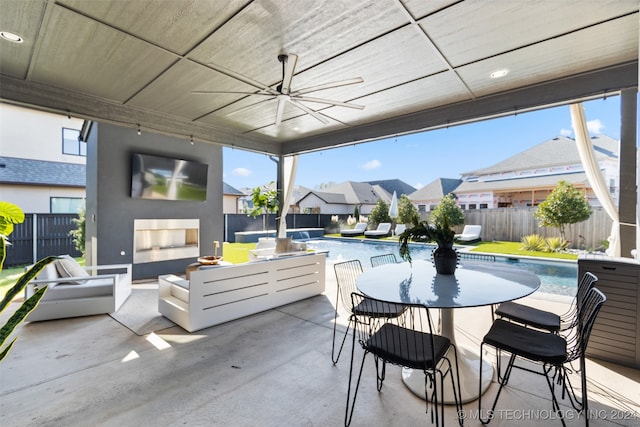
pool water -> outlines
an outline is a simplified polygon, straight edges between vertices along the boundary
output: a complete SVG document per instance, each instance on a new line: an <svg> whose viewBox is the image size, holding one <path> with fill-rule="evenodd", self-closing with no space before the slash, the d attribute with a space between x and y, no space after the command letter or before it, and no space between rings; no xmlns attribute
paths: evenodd
<svg viewBox="0 0 640 427"><path fill-rule="evenodd" d="M574 296L576 291L578 270L577 263L568 262L511 258L497 255L496 262L507 263L531 272L537 275L542 282L538 292L560 295ZM371 268L370 257L387 253L394 253L399 260L398 250L399 244L394 242L373 241L374 242L319 239L307 241L307 248L328 251L328 260L333 263L354 259L359 259L364 269ZM430 259L435 245L411 245L411 254L413 259ZM464 263L464 259L460 262Z"/></svg>

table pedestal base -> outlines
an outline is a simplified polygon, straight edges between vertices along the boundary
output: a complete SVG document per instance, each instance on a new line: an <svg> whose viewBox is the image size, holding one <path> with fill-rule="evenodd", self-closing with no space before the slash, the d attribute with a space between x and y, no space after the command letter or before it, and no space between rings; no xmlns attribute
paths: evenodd
<svg viewBox="0 0 640 427"><path fill-rule="evenodd" d="M458 361L462 404L478 399L480 367L480 359L479 355L468 349L458 346ZM425 374L421 371L407 368L403 368L402 373L402 379L406 386L418 397L425 398ZM481 393L484 393L491 383L493 375L493 366L485 360L483 360ZM456 404L451 385L451 380L447 377L444 381L444 404ZM456 377L455 370L455 360L450 349L447 356L452 364L454 382Z"/></svg>

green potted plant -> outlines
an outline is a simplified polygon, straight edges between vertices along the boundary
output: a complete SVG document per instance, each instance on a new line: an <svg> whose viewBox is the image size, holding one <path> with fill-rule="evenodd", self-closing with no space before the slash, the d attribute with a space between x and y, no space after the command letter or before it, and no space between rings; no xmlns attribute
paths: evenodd
<svg viewBox="0 0 640 427"><path fill-rule="evenodd" d="M402 259L411 263L412 260L410 252L409 242L435 242L438 246L433 252L433 256L434 264L438 273L443 274L453 274L457 265L457 253L453 247L455 233L450 227L445 216L443 219L431 225L428 221L414 221L413 226L404 231L399 237L400 248L399 253Z"/></svg>
<svg viewBox="0 0 640 427"><path fill-rule="evenodd" d="M420 222L416 213L413 217L413 226L409 228L399 236L399 244L400 242L399 255L406 261L411 262L411 258L409 242L435 242L438 246L433 252L433 259L436 269L439 274L453 274L457 265L457 253L453 247L455 232L451 228L452 225L460 224L464 222L464 215L462 209L456 204L455 197L450 194L442 198L439 205L431 212L432 225L427 221Z"/></svg>

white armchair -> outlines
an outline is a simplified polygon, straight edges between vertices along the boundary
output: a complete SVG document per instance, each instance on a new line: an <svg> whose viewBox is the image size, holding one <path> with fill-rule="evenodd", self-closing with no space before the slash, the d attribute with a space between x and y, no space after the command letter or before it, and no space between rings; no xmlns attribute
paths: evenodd
<svg viewBox="0 0 640 427"><path fill-rule="evenodd" d="M35 321L65 318L108 313L117 311L131 294L131 264L118 264L81 267L71 258L66 256L47 265L39 275L26 286L25 293L27 299L40 288L44 286L48 288L36 309L27 316L26 321Z"/></svg>

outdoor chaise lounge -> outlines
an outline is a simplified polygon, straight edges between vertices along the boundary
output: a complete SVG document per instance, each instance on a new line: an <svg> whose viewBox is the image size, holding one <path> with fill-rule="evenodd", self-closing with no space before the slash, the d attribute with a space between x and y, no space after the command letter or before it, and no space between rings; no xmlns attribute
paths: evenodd
<svg viewBox="0 0 640 427"><path fill-rule="evenodd" d="M365 237L368 237L377 238L389 236L391 233L391 223L379 223L378 226L376 230L372 230L366 231L364 233Z"/></svg>
<svg viewBox="0 0 640 427"><path fill-rule="evenodd" d="M394 230L394 235L398 236L404 232L405 230L406 232L406 224L397 224Z"/></svg>
<svg viewBox="0 0 640 427"><path fill-rule="evenodd" d="M342 229L340 230L341 236L346 237L358 236L364 234L366 230L367 224L368 223L357 223L353 229Z"/></svg>
<svg viewBox="0 0 640 427"><path fill-rule="evenodd" d="M461 234L457 234L454 236L456 240L462 242L471 243L476 242L481 240L480 236L481 230L481 225L465 225L465 226Z"/></svg>

